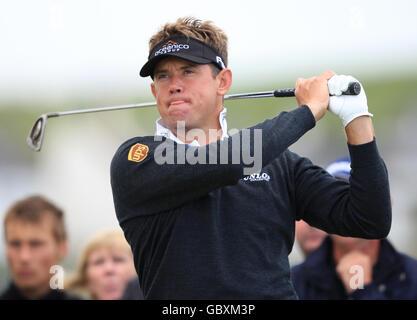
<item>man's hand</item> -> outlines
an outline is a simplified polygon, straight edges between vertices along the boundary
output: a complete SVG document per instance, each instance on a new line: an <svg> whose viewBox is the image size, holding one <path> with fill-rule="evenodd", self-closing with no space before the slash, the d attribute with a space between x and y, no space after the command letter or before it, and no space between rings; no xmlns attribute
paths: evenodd
<svg viewBox="0 0 417 320"><path fill-rule="evenodd" d="M329 95L328 80L336 75L334 72L327 70L320 75L320 76L307 79L299 78L296 83L295 90L295 95L299 106L304 104L309 107L317 123L324 115L329 105Z"/></svg>
<svg viewBox="0 0 417 320"><path fill-rule="evenodd" d="M353 120L361 116L368 116L372 117L373 115L368 112L368 108L366 94L361 84L361 91L359 95L342 95L342 92L347 90L349 83L354 82L358 82L358 80L351 76L341 75L336 75L329 79L328 84L329 92L332 96L330 98L329 107L329 111L335 114L341 119L344 126L345 127Z"/></svg>
<svg viewBox="0 0 417 320"><path fill-rule="evenodd" d="M357 82L357 79L351 76L339 75L334 75L328 82L329 91L331 95L329 105L329 111L337 115L341 119L345 129L348 141L352 145L357 145L371 142L374 138L374 131L371 118L373 115L369 113L365 91L361 84L361 91L359 95L340 95L347 89L350 82Z"/></svg>
<svg viewBox="0 0 417 320"><path fill-rule="evenodd" d="M355 250L350 252L342 257L336 267L337 274L342 281L348 295L356 289L351 285L351 278L356 275L351 272L351 266L360 266L363 270L363 285L371 284L372 278L372 262L370 257L364 253L360 251Z"/></svg>

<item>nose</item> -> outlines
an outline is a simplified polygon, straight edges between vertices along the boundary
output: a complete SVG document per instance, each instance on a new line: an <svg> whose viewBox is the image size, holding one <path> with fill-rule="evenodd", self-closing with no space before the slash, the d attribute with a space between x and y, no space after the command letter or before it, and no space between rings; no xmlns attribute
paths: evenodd
<svg viewBox="0 0 417 320"><path fill-rule="evenodd" d="M115 266L113 262L111 261L107 261L104 266L104 273L107 275L113 275L111 274L115 273Z"/></svg>
<svg viewBox="0 0 417 320"><path fill-rule="evenodd" d="M170 94L181 93L183 92L183 84L181 80L178 76L172 76L171 78L169 90Z"/></svg>
<svg viewBox="0 0 417 320"><path fill-rule="evenodd" d="M31 251L29 247L27 246L22 246L19 251L19 258L21 263L26 263L30 261L31 259Z"/></svg>

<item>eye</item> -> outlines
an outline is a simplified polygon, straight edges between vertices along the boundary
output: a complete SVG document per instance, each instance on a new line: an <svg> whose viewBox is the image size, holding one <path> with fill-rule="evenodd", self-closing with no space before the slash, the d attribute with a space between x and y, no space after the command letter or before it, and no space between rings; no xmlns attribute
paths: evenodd
<svg viewBox="0 0 417 320"><path fill-rule="evenodd" d="M185 74L193 74L194 72L194 70L190 69L185 69L184 73L185 71Z"/></svg>
<svg viewBox="0 0 417 320"><path fill-rule="evenodd" d="M42 241L38 240L32 240L34 241L30 241L30 246L34 248L36 248L41 247L44 243Z"/></svg>
<svg viewBox="0 0 417 320"><path fill-rule="evenodd" d="M114 256L113 259L114 262L118 263L122 263L126 261L126 258L121 256Z"/></svg>
<svg viewBox="0 0 417 320"><path fill-rule="evenodd" d="M93 260L91 264L95 266L98 266L104 264L105 260L104 258L97 258Z"/></svg>
<svg viewBox="0 0 417 320"><path fill-rule="evenodd" d="M156 79L159 80L165 79L169 76L168 75L164 73L160 73L156 75Z"/></svg>
<svg viewBox="0 0 417 320"><path fill-rule="evenodd" d="M9 241L8 245L11 247L16 248L20 247L21 243L18 241Z"/></svg>

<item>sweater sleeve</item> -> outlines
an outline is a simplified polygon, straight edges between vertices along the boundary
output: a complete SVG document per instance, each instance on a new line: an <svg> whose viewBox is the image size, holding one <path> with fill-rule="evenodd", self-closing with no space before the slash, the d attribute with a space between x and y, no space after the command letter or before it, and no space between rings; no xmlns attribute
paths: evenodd
<svg viewBox="0 0 417 320"><path fill-rule="evenodd" d="M174 208L208 193L223 186L236 184L238 180L244 176L248 167L248 157L253 155L253 163L258 162L259 166L258 171L277 157L306 132L315 126L315 120L310 110L306 105L289 112L283 112L274 118L266 120L262 123L244 130L222 141L218 141L202 147L193 147L177 143L168 139L155 139L155 137L147 137L130 139L120 147L113 158L111 165L111 183L116 212L120 222L135 216L152 214Z"/></svg>
<svg viewBox="0 0 417 320"><path fill-rule="evenodd" d="M383 238L388 235L391 225L391 206L388 173L384 161L380 158L375 139L371 142L356 146L348 145L351 161L351 174L349 183L334 178L323 169L313 165L308 159L300 158L297 162L295 173L295 186L297 213L297 219L302 219L311 225L327 232L346 236L366 238Z"/></svg>

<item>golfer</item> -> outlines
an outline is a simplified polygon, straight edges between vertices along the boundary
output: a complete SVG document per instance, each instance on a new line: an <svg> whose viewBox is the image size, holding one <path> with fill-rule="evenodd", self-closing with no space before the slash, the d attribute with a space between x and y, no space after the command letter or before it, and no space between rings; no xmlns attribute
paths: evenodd
<svg viewBox="0 0 417 320"><path fill-rule="evenodd" d="M288 256L293 248L295 221L301 219L327 232L346 236L376 239L387 237L391 226L391 206L387 170L378 152L364 88L358 96L340 95L355 78L327 71L316 77L297 80L295 95L299 106L290 112L283 112L274 118L228 136L223 98L232 85L232 73L228 66L226 34L212 23L185 17L165 26L150 39L149 59L140 71L141 77L152 77L151 90L156 100L161 118L156 121L156 136L135 137L123 143L114 155L111 166L111 182L117 218L133 251L136 270L145 299L297 299L290 277ZM291 152L288 148L314 126L324 115L328 108L339 116L345 128L352 169L350 183L338 180L308 159ZM253 157L248 161L247 152Z"/></svg>

